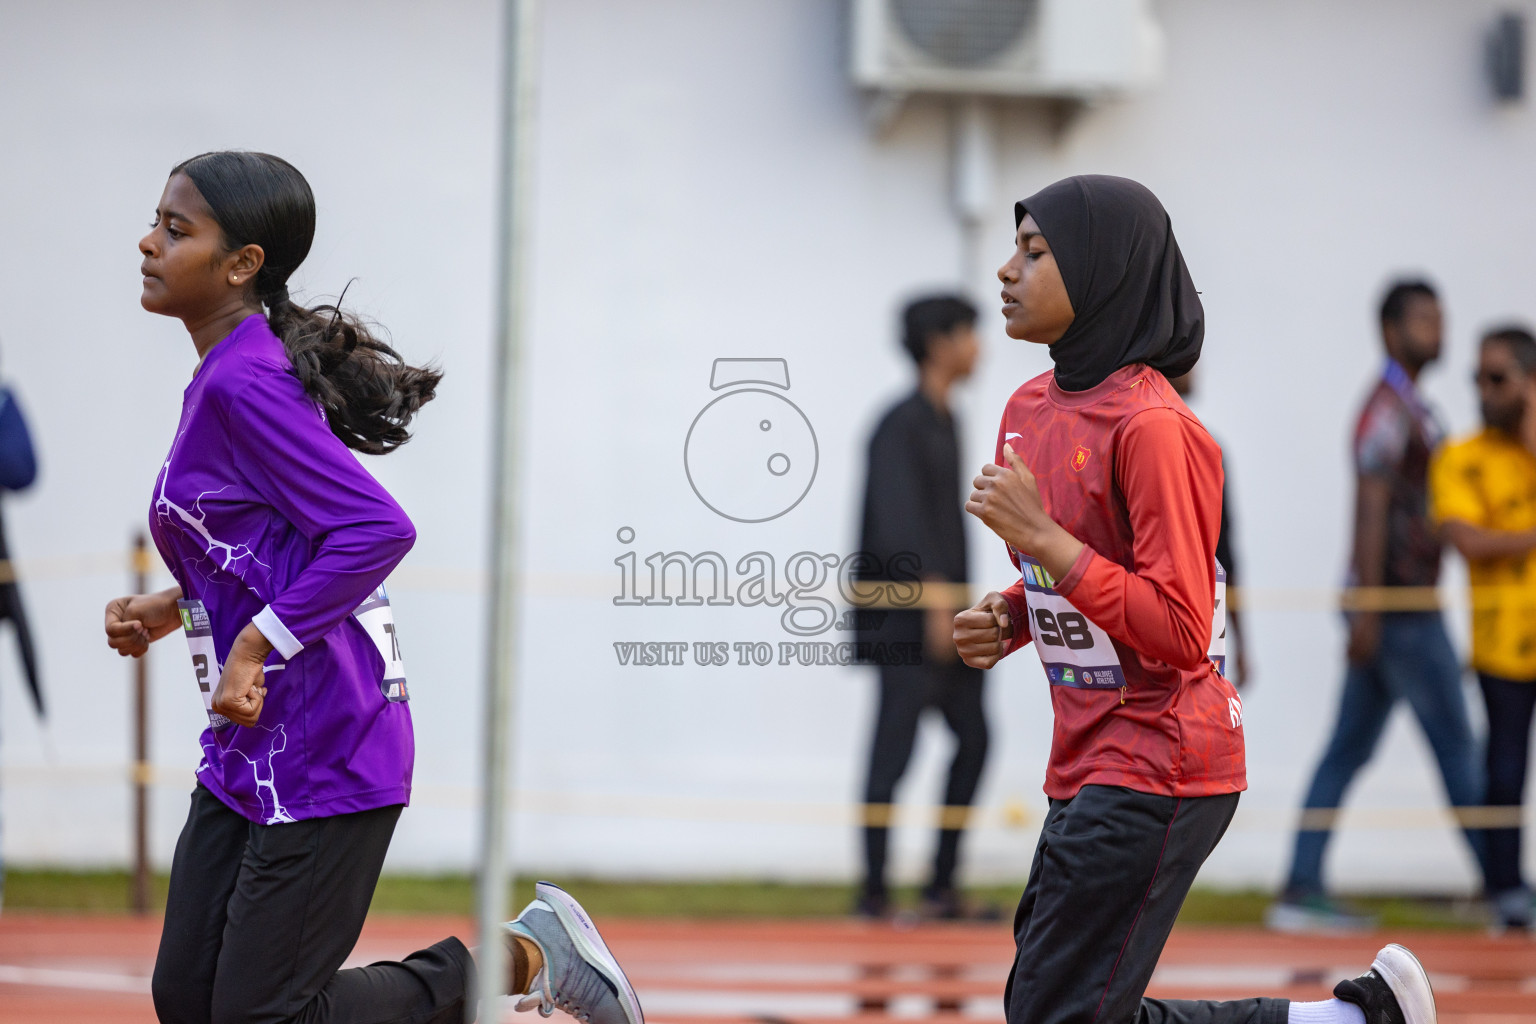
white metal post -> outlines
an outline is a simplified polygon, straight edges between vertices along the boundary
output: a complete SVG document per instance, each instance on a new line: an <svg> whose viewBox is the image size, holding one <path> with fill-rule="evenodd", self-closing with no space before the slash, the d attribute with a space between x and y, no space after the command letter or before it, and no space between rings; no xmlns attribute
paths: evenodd
<svg viewBox="0 0 1536 1024"><path fill-rule="evenodd" d="M484 752L478 892L478 1002L484 1022L499 1020L501 998L505 993L506 961L501 924L508 910L508 892L513 872L508 851L509 781L516 675L518 616L519 465L522 410L522 347L527 324L528 236L532 141L537 75L537 0L505 0L498 227L499 277L497 284L495 386L493 394L493 435L492 571L486 627L486 678L484 712ZM465 1020L474 1020L475 1006L470 1006Z"/></svg>
<svg viewBox="0 0 1536 1024"><path fill-rule="evenodd" d="M996 186L998 155L996 114L987 100L978 96L969 96L956 101L952 106L952 195L954 208L961 226L961 251L960 270L963 292L975 296L983 289L985 268L978 250L986 218L992 216Z"/></svg>

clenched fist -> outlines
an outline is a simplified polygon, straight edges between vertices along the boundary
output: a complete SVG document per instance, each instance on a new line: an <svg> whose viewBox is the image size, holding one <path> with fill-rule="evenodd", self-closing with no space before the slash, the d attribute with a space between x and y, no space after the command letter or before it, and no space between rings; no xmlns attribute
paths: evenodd
<svg viewBox="0 0 1536 1024"><path fill-rule="evenodd" d="M250 727L256 725L259 720L267 691L265 684L264 662L273 649L272 645L254 624L248 624L233 643L212 698L212 710L238 725Z"/></svg>
<svg viewBox="0 0 1536 1024"><path fill-rule="evenodd" d="M975 668L986 669L993 667L1009 648L1014 634L1009 605L1000 593L994 591L986 594L976 605L957 614L954 619L953 636L956 648L965 664Z"/></svg>
<svg viewBox="0 0 1536 1024"><path fill-rule="evenodd" d="M149 644L171 632L181 625L177 604L182 595L178 586L157 593L119 597L106 604L105 629L108 645L122 656L140 657L147 652Z"/></svg>

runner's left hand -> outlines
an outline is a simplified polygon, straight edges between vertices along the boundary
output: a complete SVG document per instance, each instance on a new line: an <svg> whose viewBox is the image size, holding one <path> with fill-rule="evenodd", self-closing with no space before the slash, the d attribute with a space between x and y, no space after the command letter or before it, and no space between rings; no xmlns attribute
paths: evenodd
<svg viewBox="0 0 1536 1024"><path fill-rule="evenodd" d="M147 651L149 644L172 632L181 625L177 604L182 595L178 586L153 594L123 596L108 602L105 613L105 629L108 645L122 656L142 657Z"/></svg>
<svg viewBox="0 0 1536 1024"><path fill-rule="evenodd" d="M237 636L224 666L212 699L212 710L241 726L254 726L259 721L266 693L264 663L273 648L271 644L254 624L249 624Z"/></svg>
<svg viewBox="0 0 1536 1024"><path fill-rule="evenodd" d="M1036 479L1030 470L1009 445L1004 445L1004 455L1008 466L987 463L973 482L973 491L965 506L966 510L979 518L1001 538L1018 550L1034 553L1034 540L1043 524L1055 525L1045 512Z"/></svg>

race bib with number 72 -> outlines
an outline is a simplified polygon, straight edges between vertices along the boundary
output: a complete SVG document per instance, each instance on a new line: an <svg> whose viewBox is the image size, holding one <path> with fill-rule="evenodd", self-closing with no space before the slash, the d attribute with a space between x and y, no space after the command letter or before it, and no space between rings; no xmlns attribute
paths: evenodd
<svg viewBox="0 0 1536 1024"><path fill-rule="evenodd" d="M354 613L379 652L384 663L384 671L379 684L382 695L391 702L404 702L409 699L398 637L387 593L381 585ZM219 731L231 724L229 719L212 711L212 695L220 680L221 667L217 659L208 613L203 601L194 599L177 602L192 661L193 670L212 728Z"/></svg>
<svg viewBox="0 0 1536 1024"><path fill-rule="evenodd" d="M380 684L381 693L389 702L404 702L409 700L405 674L398 636L386 588L381 585L353 614L368 633L383 660L384 668Z"/></svg>
<svg viewBox="0 0 1536 1024"><path fill-rule="evenodd" d="M216 732L230 725L230 720L212 710L212 695L220 680L221 668L217 659L207 610L202 600L177 600L182 623L191 656L193 670L211 726Z"/></svg>

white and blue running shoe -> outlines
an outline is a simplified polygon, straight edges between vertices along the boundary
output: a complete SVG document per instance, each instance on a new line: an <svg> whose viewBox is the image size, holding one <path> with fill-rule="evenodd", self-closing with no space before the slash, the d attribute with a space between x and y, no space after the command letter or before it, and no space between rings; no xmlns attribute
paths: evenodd
<svg viewBox="0 0 1536 1024"><path fill-rule="evenodd" d="M553 883L540 881L536 886L536 897L516 919L505 924L507 933L533 941L540 951L545 963L516 1004L518 1010L538 1009L546 1018L557 1008L586 1024L644 1024L643 1014L635 991L584 909L574 898Z"/></svg>

